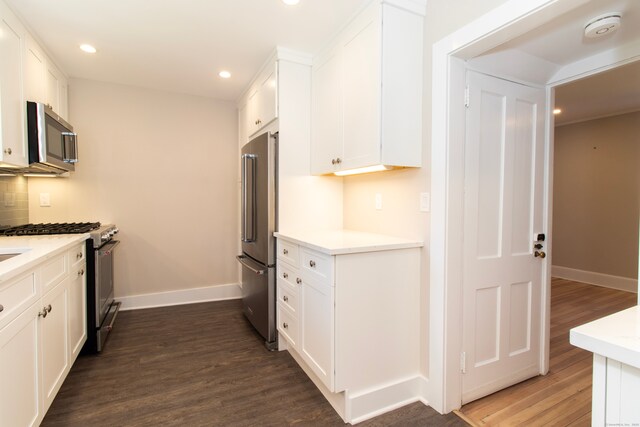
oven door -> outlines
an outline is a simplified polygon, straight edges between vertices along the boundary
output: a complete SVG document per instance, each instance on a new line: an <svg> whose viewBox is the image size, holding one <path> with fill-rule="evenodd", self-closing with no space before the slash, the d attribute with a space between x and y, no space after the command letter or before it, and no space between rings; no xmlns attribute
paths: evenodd
<svg viewBox="0 0 640 427"><path fill-rule="evenodd" d="M103 245L99 248L95 250L95 267L96 309L96 326L99 328L107 313L114 299L113 259L114 249L120 242L113 240Z"/></svg>

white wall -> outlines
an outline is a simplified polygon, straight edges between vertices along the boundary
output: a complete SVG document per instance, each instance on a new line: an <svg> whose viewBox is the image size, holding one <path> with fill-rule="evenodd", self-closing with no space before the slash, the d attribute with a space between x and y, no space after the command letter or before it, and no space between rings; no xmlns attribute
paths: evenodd
<svg viewBox="0 0 640 427"><path fill-rule="evenodd" d="M70 179L29 178L30 222L61 221L89 221L114 222L120 229L115 276L117 297L181 290L214 285L235 284L239 281L236 261L238 216L237 195L237 116L234 104L211 99L84 80L71 80L69 92L70 120L79 136L79 164ZM43 191L51 194L51 207L38 207L39 195Z"/></svg>

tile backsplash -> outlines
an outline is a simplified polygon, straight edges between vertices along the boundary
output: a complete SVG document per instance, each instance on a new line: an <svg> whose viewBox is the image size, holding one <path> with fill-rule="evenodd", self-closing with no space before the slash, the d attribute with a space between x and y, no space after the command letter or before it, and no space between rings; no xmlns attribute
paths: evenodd
<svg viewBox="0 0 640 427"><path fill-rule="evenodd" d="M27 178L20 176L13 176L9 177L0 177L0 226L3 227L25 224L29 222L29 210L28 189Z"/></svg>

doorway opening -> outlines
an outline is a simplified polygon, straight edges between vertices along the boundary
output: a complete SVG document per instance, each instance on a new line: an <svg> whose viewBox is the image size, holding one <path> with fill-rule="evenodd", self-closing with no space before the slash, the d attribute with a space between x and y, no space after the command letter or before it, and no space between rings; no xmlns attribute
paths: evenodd
<svg viewBox="0 0 640 427"><path fill-rule="evenodd" d="M582 43L583 25L592 15L610 7L618 7L623 13L638 14L638 5L625 0L593 2L568 0L562 2L541 0L526 3L510 1L434 45L432 157L432 223L430 284L430 387L428 399L431 405L442 413L461 407L464 357L462 334L463 313L460 302L464 297L464 181L465 105L453 101L464 99L466 71L471 68L508 80L542 88L546 91L546 133L543 232L549 234L551 227L553 140L551 109L556 86L632 62L640 57L640 33L634 30L619 33L604 44ZM540 345L540 374L549 370L551 262L544 263L541 288ZM546 250L552 252L550 235Z"/></svg>

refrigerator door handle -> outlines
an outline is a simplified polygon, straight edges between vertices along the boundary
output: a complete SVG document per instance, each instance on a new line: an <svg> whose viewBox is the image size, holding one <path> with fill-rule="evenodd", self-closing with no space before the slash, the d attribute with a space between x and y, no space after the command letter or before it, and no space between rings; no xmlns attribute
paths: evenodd
<svg viewBox="0 0 640 427"><path fill-rule="evenodd" d="M255 204L256 193L255 190L255 164L256 154L244 154L242 158L242 224L241 237L242 241L247 243L255 241L255 223L256 219Z"/></svg>
<svg viewBox="0 0 640 427"><path fill-rule="evenodd" d="M249 261L248 261L246 256L242 255L239 255L235 257L242 265L258 275L262 275L266 273L268 271L266 270L262 270L254 268L253 266L249 264Z"/></svg>

